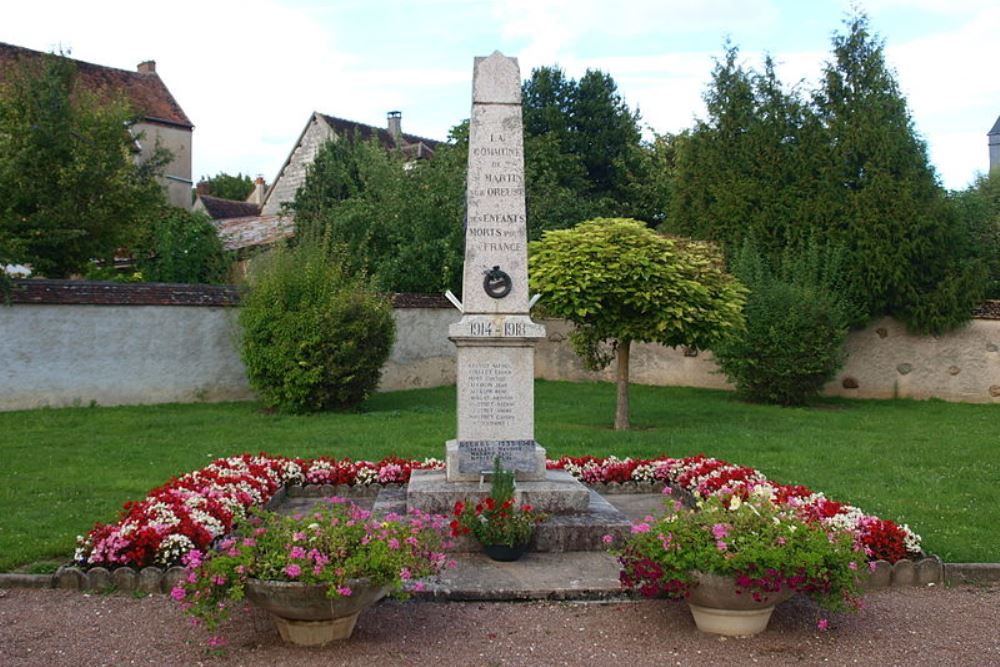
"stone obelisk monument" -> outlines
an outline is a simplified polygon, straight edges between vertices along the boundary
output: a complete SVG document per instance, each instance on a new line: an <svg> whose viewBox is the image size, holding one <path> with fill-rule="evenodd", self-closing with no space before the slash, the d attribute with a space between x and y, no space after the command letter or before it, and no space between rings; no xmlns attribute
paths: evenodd
<svg viewBox="0 0 1000 667"><path fill-rule="evenodd" d="M544 327L530 320L527 263L527 241L520 71L516 60L495 52L491 56L475 58L467 183L467 211L461 320L449 327L448 335L457 347L457 437L446 443L446 472L414 471L407 493L407 505L430 511L447 511L456 500L482 493L484 474L490 472L497 457L504 468L515 472L519 498L549 512L584 511L588 505L588 490L563 471L546 472L545 451L534 438L534 343L545 336Z"/></svg>
<svg viewBox="0 0 1000 667"><path fill-rule="evenodd" d="M478 480L482 472L490 470L497 456L505 468L515 471L518 479L539 481L545 477L545 451L534 441L534 344L545 335L544 327L531 321L528 312L527 240L520 75L517 61L496 52L488 57L475 59L467 180L467 209L461 321L449 327L449 337L457 347L457 380L458 392L457 439L447 442L447 480Z"/></svg>

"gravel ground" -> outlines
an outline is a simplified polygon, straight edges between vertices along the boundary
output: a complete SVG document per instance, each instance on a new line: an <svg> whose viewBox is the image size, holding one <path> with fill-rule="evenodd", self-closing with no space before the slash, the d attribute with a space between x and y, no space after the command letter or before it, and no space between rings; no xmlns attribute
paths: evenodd
<svg viewBox="0 0 1000 667"><path fill-rule="evenodd" d="M663 601L595 603L534 602L530 603L384 602L363 613L350 642L314 650L284 646L265 614L254 610L231 621L226 632L229 644L221 657L205 653L205 632L192 626L166 596L89 595L71 591L15 589L0 591L0 665L80 666L85 665L337 665L360 664L449 666L454 665L725 665L759 663L770 665L1000 665L1000 588L964 587L872 592L860 614L834 614L826 632L816 630L817 609L805 599L795 599L778 607L766 632L754 638L726 639L697 632L685 605Z"/></svg>

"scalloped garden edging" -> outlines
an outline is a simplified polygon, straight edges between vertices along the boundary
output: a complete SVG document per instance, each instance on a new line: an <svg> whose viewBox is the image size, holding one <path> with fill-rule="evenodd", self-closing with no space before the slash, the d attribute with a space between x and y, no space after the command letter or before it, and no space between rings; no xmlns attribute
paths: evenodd
<svg viewBox="0 0 1000 667"><path fill-rule="evenodd" d="M259 454L218 459L202 469L174 479L150 492L142 501L126 503L117 523L96 525L86 536L79 537L73 565L60 568L51 578L51 587L87 590L136 590L149 593L168 591L185 572L179 560L189 549L207 549L213 540L228 532L251 508L279 503L287 493L315 495L375 496L382 487L407 484L412 469L441 469L445 463L436 459L417 461L389 457L378 462L339 460L329 458L297 459ZM805 487L775 483L754 469L699 455L685 458L626 459L586 457L567 457L548 461L548 468L566 470L601 493L652 493L668 485L693 499L695 493L705 497L718 493L743 495L762 487L770 491L777 502L792 505L808 517L857 531L872 564L868 587L924 585L943 581L942 561L920 552L920 537L906 526L871 515L850 505L833 501ZM44 586L40 577L33 585ZM1 581L13 582L8 574Z"/></svg>

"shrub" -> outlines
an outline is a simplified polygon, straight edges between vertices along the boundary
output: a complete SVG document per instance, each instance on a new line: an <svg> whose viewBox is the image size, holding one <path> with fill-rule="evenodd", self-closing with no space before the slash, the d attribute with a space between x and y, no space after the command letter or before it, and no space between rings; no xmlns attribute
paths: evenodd
<svg viewBox="0 0 1000 667"><path fill-rule="evenodd" d="M226 251L218 234L210 219L205 214L189 212L175 207L164 206L160 212L151 219L147 236L143 238L136 250L138 257L137 266L142 279L153 282L218 284L225 282L232 259L232 254Z"/></svg>
<svg viewBox="0 0 1000 667"><path fill-rule="evenodd" d="M746 243L734 262L734 273L752 290L743 310L747 328L737 336L712 349L722 370L744 398L752 401L788 405L801 405L817 394L843 363L843 346L849 322L858 311L836 291L840 251L824 249L814 243L803 251L786 252L776 269L772 267L760 256L752 239Z"/></svg>
<svg viewBox="0 0 1000 667"><path fill-rule="evenodd" d="M363 277L346 274L339 259L316 243L303 243L292 249L278 248L251 268L250 291L239 314L243 332L242 355L252 385L267 405L296 413L333 409L348 409L361 403L376 388L382 366L388 357L395 333L391 304L387 298L372 291Z"/></svg>

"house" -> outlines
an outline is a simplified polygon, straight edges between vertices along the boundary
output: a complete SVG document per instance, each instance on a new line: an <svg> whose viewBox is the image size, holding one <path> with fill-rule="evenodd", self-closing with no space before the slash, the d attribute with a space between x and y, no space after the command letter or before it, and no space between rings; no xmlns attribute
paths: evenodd
<svg viewBox="0 0 1000 667"><path fill-rule="evenodd" d="M368 140L373 138L388 150L398 149L410 160L431 159L436 148L443 142L401 132L401 111L390 111L387 116L386 127L376 127L315 112L311 116L279 171L273 183L262 198L259 215L216 219L215 223L225 246L238 252L240 257L246 257L251 250L291 236L294 232L294 222L282 207L293 201L298 190L305 182L308 167L312 164L320 148L330 139L341 138ZM202 205L207 210L214 202L206 202Z"/></svg>
<svg viewBox="0 0 1000 667"><path fill-rule="evenodd" d="M137 121L129 129L136 139L139 160L148 159L158 145L170 151L172 159L164 168L161 179L171 204L186 209L191 209L192 165L192 141L193 125L156 72L155 61L146 61L138 65L136 71L123 70L71 59L77 68L77 84L98 95L110 97L123 94L137 115ZM49 54L0 42L0 82L12 70L24 63L38 62Z"/></svg>
<svg viewBox="0 0 1000 667"><path fill-rule="evenodd" d="M988 134L989 150L989 170L991 171L1000 165L1000 118L999 116Z"/></svg>

